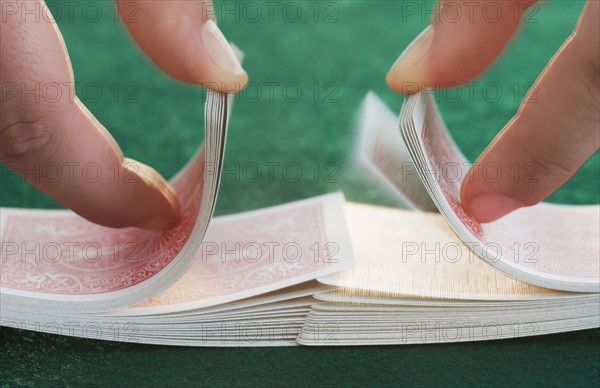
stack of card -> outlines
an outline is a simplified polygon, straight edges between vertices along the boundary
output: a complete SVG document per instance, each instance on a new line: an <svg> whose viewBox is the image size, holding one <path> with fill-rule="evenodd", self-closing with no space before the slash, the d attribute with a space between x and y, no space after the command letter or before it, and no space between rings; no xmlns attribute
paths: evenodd
<svg viewBox="0 0 600 388"><path fill-rule="evenodd" d="M400 120L402 136L425 188L441 213L457 235L484 260L512 276L538 286L561 290L600 293L600 247L598 237L600 233L600 206L568 206L543 203L517 211L495 222L481 225L465 213L460 201L460 189L470 165L452 140L442 120L431 92L425 91L407 98L402 110Z"/></svg>
<svg viewBox="0 0 600 388"><path fill-rule="evenodd" d="M205 105L205 144L171 182L180 200L182 214L181 221L166 232L141 230L136 228L112 229L95 225L67 210L0 209L1 242L0 261L0 325L73 336L132 342L208 346L276 345L293 343L308 312L312 294L331 288L317 284L316 278L349 267L353 259L346 227L343 194L332 194L281 206L212 219L207 231L214 210L220 179L232 96L208 90Z"/></svg>
<svg viewBox="0 0 600 388"><path fill-rule="evenodd" d="M167 232L153 232L134 228L112 229L95 225L66 210L1 209L0 325L67 335L118 341L191 346L250 346L432 343L506 338L599 327L599 206L563 206L543 204L514 213L497 222L481 225L469 218L461 208L458 193L461 181L447 175L449 165L464 174L468 166L446 131L430 96L422 93L408 99L402 112L402 141L388 110L372 93L364 104L361 160L388 189L397 194L410 210L384 208L345 202L339 193L234 215L212 218L220 177L231 97L209 91L205 108L206 144L172 181L182 205L182 221ZM434 204L442 213L418 211L434 209Z"/></svg>
<svg viewBox="0 0 600 388"><path fill-rule="evenodd" d="M6 318L3 309L16 308L32 311L42 308L70 311L97 311L134 304L162 291L182 275L189 266L203 238L215 204L220 171L211 167L219 165L223 154L223 141L227 127L228 97L219 93L209 91L206 104L213 109L206 109L206 143L179 174L171 182L179 198L182 211L181 221L166 233L129 228L111 229L95 225L67 210L34 210L1 208L2 244L1 280L2 290L2 318Z"/></svg>
<svg viewBox="0 0 600 388"><path fill-rule="evenodd" d="M484 261L456 236L439 214L348 203L345 208L356 261L353 268L318 279L323 283L337 287L335 291L318 294L298 340L302 345L357 345L431 343L501 339L598 327L600 323L600 295L591 293L573 293L537 287L510 277Z"/></svg>
<svg viewBox="0 0 600 388"><path fill-rule="evenodd" d="M104 256L93 258L77 247L71 256L65 249L61 260L48 262L48 257L33 254L35 242L41 242L40 253L51 242L34 226L45 211L26 211L17 219L18 211L11 211L9 218L35 231L26 237L13 234L10 227L3 237L3 242L19 239L32 254L18 255L3 255L1 323L6 326L74 336L131 342L204 346L271 346L293 343L309 310L313 294L333 289L314 281L318 277L334 273L352 265L352 255L344 215L342 194L331 194L312 199L234 215L214 218L188 270L162 293L148 295L142 303L109 311L89 309L85 312L69 309L71 299L98 296L118 299L122 291L136 286L133 267L142 266L148 270L160 265L161 247L155 248L152 256L112 256L115 239L98 233L87 235L82 231L52 229L53 224L47 224L45 233L53 232L54 237L61 233L61 241L87 241L106 242ZM33 301L22 305L5 302L6 296L15 294ZM105 271L113 272L113 277L104 281L91 281L92 277ZM117 290L112 279L118 279L123 288Z"/></svg>
<svg viewBox="0 0 600 388"><path fill-rule="evenodd" d="M415 170L420 174L427 190L446 219L439 214L347 203L347 218L356 259L353 268L319 279L322 283L337 287L337 290L318 295L297 342L307 345L339 345L396 344L467 341L518 337L598 327L600 323L599 266L599 206L568 206L544 204L521 210L496 222L482 225L467 217L461 207L458 193L462 180L445 176L451 168L460 168L463 177L469 166L452 142L430 95L425 92L411 97L406 101L401 117L403 133L414 161L414 168L404 167L405 174L384 172L386 166L406 164L406 149L399 147L395 152L389 142L380 142L377 148L366 144L362 149L383 149L388 162L380 163L374 151L364 160L379 171L378 177L400 194L408 183L408 193L418 192L411 177ZM365 100L363 111L376 113L380 118L394 115L371 93ZM420 206L405 193L402 198L415 208ZM375 122L367 116L363 123ZM388 161L398 154L396 162ZM389 132L389 128L377 131Z"/></svg>

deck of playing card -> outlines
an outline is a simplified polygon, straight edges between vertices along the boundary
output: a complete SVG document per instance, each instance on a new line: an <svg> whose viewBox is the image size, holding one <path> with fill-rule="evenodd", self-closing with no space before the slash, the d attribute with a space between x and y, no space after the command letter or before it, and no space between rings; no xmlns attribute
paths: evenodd
<svg viewBox="0 0 600 388"><path fill-rule="evenodd" d="M346 228L343 194L332 194L265 209L211 219L219 186L232 96L208 90L205 105L205 143L187 165L171 181L180 200L182 212L181 221L165 233L134 228L112 229L92 224L70 211L2 208L0 214L1 245L0 258L0 324L4 326L76 336L131 342L204 346L248 346L293 344L310 306L312 294L332 288L318 284L314 279L350 267L353 257Z"/></svg>
<svg viewBox="0 0 600 388"><path fill-rule="evenodd" d="M600 293L600 243L598 237L600 233L600 206L571 206L542 203L528 208L524 208L492 223L481 224L467 215L460 202L460 188L470 166L466 159L452 140L443 122L431 93L425 91L407 98L402 111L400 121L402 135L425 187L441 213L457 235L483 259L511 276L538 286L561 290Z"/></svg>
<svg viewBox="0 0 600 388"><path fill-rule="evenodd" d="M401 114L403 145L391 112L371 93L363 106L360 159L383 185L397 194L411 211L344 202L343 195L335 193L269 208L212 218L221 173L231 96L209 91L205 107L206 143L172 182L182 203L183 217L179 224L164 233L139 230L135 228L111 229L95 225L66 210L1 209L0 325L25 329L106 340L172 345L205 346L357 345L450 342L508 338L582 329L600 326L598 206L563 206L543 204L520 211L492 224L480 225L465 215L458 199L459 182L437 172L440 166L459 166L462 174L469 167L446 131L433 101L424 92L407 99ZM508 256L515 246L523 248Z"/></svg>
<svg viewBox="0 0 600 388"><path fill-rule="evenodd" d="M351 245L345 230L344 203L342 194L331 194L312 199L234 215L214 218L198 250L192 257L192 264L183 275L162 292L148 295L142 303L109 310L102 309L70 310L71 299L97 296L106 298L115 293L115 300L126 286L125 281L136 287L134 280L128 277L136 273L112 263L112 256L93 262L79 254L63 257L61 262L48 263L47 258L31 254L2 256L9 265L2 265L3 294L1 325L70 335L133 342L210 346L278 345L294 341L309 309L312 295L332 288L314 281L318 277L337 272L352 265ZM103 271L111 271L123 288L115 287L116 282L94 280ZM128 260L149 270L160 262L141 258ZM22 296L21 304L4 303L4 298L16 294ZM39 236L34 234L24 245L31 245ZM158 257L162 256L161 250L170 248L153 248ZM46 303L68 297L62 304ZM161 272L153 271L152 276L161 276ZM109 284L111 288L107 291L102 283ZM4 235L4 241L14 236Z"/></svg>
<svg viewBox="0 0 600 388"><path fill-rule="evenodd" d="M352 268L317 279L322 283L333 286L335 290L315 295L315 300L298 340L302 345L356 345L434 343L510 338L598 327L600 323L600 295L592 293L574 293L541 288L513 278L485 262L454 234L440 214L347 203L346 214L356 261Z"/></svg>
<svg viewBox="0 0 600 388"><path fill-rule="evenodd" d="M418 171L426 190L442 214L347 203L346 211L356 262L352 268L318 280L337 289L314 296L316 300L297 340L303 345L358 345L433 343L501 339L600 327L599 258L599 207L541 204L515 213L493 223L481 225L466 216L460 205L459 188L469 165L449 137L431 95L424 92L407 98L401 114L402 133L414 163L412 171ZM396 145L397 150L386 150L387 157L399 160L379 163L372 157L371 168L380 170L376 175L386 187L393 186L398 193L419 191L411 177L388 173L383 169L406 162L405 149ZM363 117L363 125L394 125L380 120L392 114L374 94L369 94L364 101L364 111L376 113L378 117ZM412 208L422 208L410 195L401 194ZM374 133L391 132L391 127L365 130ZM378 140L369 139L365 149ZM380 147L392 147L387 140Z"/></svg>

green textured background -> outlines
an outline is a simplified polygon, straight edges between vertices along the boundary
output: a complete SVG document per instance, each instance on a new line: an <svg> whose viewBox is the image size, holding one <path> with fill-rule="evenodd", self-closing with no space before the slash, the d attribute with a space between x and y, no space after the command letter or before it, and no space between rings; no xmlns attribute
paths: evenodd
<svg viewBox="0 0 600 388"><path fill-rule="evenodd" d="M237 102L230 127L226 163L230 170L256 163L266 171L266 163L295 163L301 167L302 177L297 183L277 169L272 180L265 174L258 182L251 182L253 176L225 176L217 208L219 215L267 206L343 189L348 199L385 204L392 202L380 189L360 184L362 178L347 167L354 145L356 110L368 89L376 92L396 111L403 99L389 90L384 83L385 73L404 47L424 28L432 2L413 2L423 11L416 15L408 15L405 1L358 1L317 2L320 12L315 18L314 1L296 2L296 8L288 8L290 18L297 7L303 11L297 24L285 19L282 11L287 3L282 1L270 21L263 2L252 2L264 11L261 21L254 23L251 8L241 8L241 19L219 12L221 29L246 53L245 66L254 84ZM327 385L422 384L433 385L467 383L502 385L597 385L600 380L600 330L508 340L476 343L356 348L283 348L235 349L183 348L124 344L72 338L1 328L1 370L2 384L139 384L282 385ZM72 20L67 13L57 17L71 55L80 97L116 138L127 155L151 165L166 176L174 174L193 153L202 140L202 89L175 82L159 72L137 49L122 25L114 22L114 7L110 1L97 1L84 12L85 2L77 3ZM580 1L550 1L534 13L510 51L482 80L470 102L465 89L459 101L442 98L442 112L455 138L470 160L475 158L516 111L528 82L534 81L552 55L570 33L584 2ZM597 153L567 185L549 200L557 202L599 203L599 158ZM1 206L50 208L59 206L2 168ZM502 96L496 103L482 96L483 83L499 85ZM292 88L285 99L285 85L299 85L303 96L295 102ZM264 83L278 82L272 100ZM337 183L325 179L325 174L333 172L329 162L340 168L332 177ZM94 85L99 86L103 96L96 98ZM227 2L231 10L245 3ZM256 89L262 90L262 98L254 98ZM95 12L99 6L103 14L97 18ZM65 3L53 2L65 10ZM224 2L217 2L221 11Z"/></svg>

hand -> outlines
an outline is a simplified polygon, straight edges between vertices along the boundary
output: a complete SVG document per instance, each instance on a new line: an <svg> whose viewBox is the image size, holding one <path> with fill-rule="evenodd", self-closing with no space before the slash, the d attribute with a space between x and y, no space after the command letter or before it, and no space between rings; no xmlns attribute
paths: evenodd
<svg viewBox="0 0 600 388"><path fill-rule="evenodd" d="M174 190L155 170L139 162L125 158L112 136L93 116L75 95L72 69L63 39L44 2L37 0L18 2L0 0L2 13L0 23L0 81L3 91L0 109L0 160L41 190L80 215L98 224L113 227L135 226L153 229L166 229L179 219L179 206ZM248 81L247 75L212 18L211 1L139 1L121 0L117 5L130 32L138 44L162 70L181 81L203 85L222 91L239 91ZM82 174L68 174L69 166L85 166L93 162L96 169L104 172L96 183L83 179ZM57 101L27 92L51 84L56 86ZM38 173L49 165L64 168L60 176ZM38 9L44 14L40 17L24 17L20 7L27 10ZM136 7L135 21L128 22L129 8ZM116 182L114 176L123 178Z"/></svg>
<svg viewBox="0 0 600 388"><path fill-rule="evenodd" d="M526 97L517 114L505 127L478 159L463 182L461 198L464 207L474 218L483 223L493 221L519 208L534 205L545 199L567 181L600 146L600 1L590 0L586 5L574 32L552 59L531 90L537 93ZM514 18L515 5L521 5L519 21L534 0L500 1L483 0L501 8L503 17L496 23L486 22L481 12L473 12L474 19L465 18L453 23L440 18L410 45L389 71L387 81L391 88L402 93L417 91L407 89L416 83L430 88L437 84L464 83L478 76L497 58L520 25ZM514 179L514 174L503 173L497 182L492 182L483 175L483 167L493 162L503 171L507 172L515 166L535 165L538 171L534 178L535 182ZM469 15L469 2L453 1L452 3L462 8L462 15Z"/></svg>

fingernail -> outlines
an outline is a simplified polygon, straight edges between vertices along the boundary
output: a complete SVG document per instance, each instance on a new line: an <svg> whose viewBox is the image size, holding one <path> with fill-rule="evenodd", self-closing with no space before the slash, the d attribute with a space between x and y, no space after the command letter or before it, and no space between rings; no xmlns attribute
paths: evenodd
<svg viewBox="0 0 600 388"><path fill-rule="evenodd" d="M409 87L414 89L414 84L421 85L425 80L425 72L424 61L433 42L434 38L434 28L430 25L407 47L392 66L387 75L386 79L389 86L398 91L403 92Z"/></svg>
<svg viewBox="0 0 600 388"><path fill-rule="evenodd" d="M213 20L207 20L202 28L201 37L202 43L205 49L213 63L224 71L238 75L243 75L245 72L230 45L216 24Z"/></svg>
<svg viewBox="0 0 600 388"><path fill-rule="evenodd" d="M524 204L511 198L493 193L484 193L476 196L466 204L466 210L469 215L480 223L486 223L494 221L520 208L525 207Z"/></svg>

